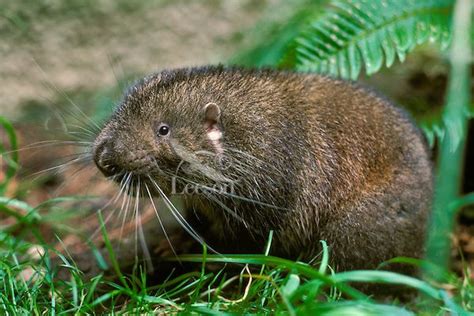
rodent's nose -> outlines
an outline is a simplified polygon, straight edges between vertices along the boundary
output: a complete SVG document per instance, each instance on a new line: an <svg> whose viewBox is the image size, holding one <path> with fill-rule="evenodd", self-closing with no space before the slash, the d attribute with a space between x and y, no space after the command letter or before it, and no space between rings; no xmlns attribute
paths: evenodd
<svg viewBox="0 0 474 316"><path fill-rule="evenodd" d="M120 168L115 161L115 158L111 146L112 144L106 140L100 143L95 147L94 154L94 161L99 170L107 177L114 176L120 172Z"/></svg>

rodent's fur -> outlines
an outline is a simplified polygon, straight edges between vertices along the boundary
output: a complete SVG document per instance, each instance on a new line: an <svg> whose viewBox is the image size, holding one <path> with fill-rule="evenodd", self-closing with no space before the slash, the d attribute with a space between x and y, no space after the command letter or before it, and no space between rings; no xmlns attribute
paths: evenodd
<svg viewBox="0 0 474 316"><path fill-rule="evenodd" d="M107 175L123 180L124 172L130 172L158 196L152 178L166 194L170 194L173 174L180 189L187 183L199 184L205 188L199 193L185 196L185 205L196 218L207 223L203 234L211 246L216 243L247 251L262 251L270 230L275 230L271 254L311 261L320 251L320 239L328 242L333 267L339 270L374 268L383 261L398 256L421 257L426 223L432 196L432 169L428 150L421 134L406 113L378 95L356 84L323 76L270 70L254 70L210 66L163 71L145 78L130 88L120 105L95 141L94 152L96 164ZM231 184L233 192L221 193L208 189L215 183ZM170 135L158 136L158 127L164 122L170 126ZM219 131L217 141L210 141L210 131ZM242 246L244 238L249 245Z"/></svg>

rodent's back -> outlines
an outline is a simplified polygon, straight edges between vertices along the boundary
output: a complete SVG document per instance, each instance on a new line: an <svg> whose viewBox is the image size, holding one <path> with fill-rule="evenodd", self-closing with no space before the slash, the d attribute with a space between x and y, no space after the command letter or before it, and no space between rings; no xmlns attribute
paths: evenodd
<svg viewBox="0 0 474 316"><path fill-rule="evenodd" d="M191 82L190 87L208 87L207 91L215 102L221 105L224 136L224 146L230 148L234 147L250 152L254 155L277 166L284 165L290 173L300 172L303 176L309 172L330 182L324 184L327 188L334 187L334 182L340 182L334 190L344 192L345 196L357 194L390 179L400 170L408 168L414 172L423 174L423 178L431 178L431 171L428 150L421 134L415 126L407 113L380 96L356 84L312 74L298 74L287 72L242 70L236 69L218 71L213 68L214 74L195 77L196 82Z"/></svg>
<svg viewBox="0 0 474 316"><path fill-rule="evenodd" d="M263 239L270 229L279 230L284 239L277 247L294 256L300 255L303 247L308 258L317 251L320 239L338 240L335 251L340 258L353 251L353 245L344 243L338 239L351 240L350 234L359 235L358 243L364 248L379 243L385 244L382 249L377 249L379 256L361 251L362 261L377 260L381 257L389 258L397 253L415 256L421 255L421 245L424 238L424 227L432 196L432 170L427 147L421 134L407 113L376 94L356 84L316 75L274 72L248 73L249 78L238 71L222 82L230 85L223 89L231 101L222 101L228 108L222 107L225 146L240 148L266 162L267 167L258 174L253 169L251 177L260 178L260 183L266 186L259 195L268 202L293 210L285 214L282 210L268 210L264 217L248 215L259 228ZM347 265L340 263L341 267L364 266L363 262L354 261ZM399 239L398 244L392 242L396 235ZM377 221L380 226L373 227L372 221ZM279 184L276 188L268 178ZM229 224L227 232L232 230Z"/></svg>

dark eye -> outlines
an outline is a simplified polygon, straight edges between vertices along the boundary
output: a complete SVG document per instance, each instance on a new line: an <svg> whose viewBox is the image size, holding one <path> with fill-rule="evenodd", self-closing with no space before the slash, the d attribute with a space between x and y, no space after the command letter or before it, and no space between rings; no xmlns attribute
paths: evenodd
<svg viewBox="0 0 474 316"><path fill-rule="evenodd" d="M169 134L169 126L165 124L164 124L159 127L158 134L161 136L165 136Z"/></svg>

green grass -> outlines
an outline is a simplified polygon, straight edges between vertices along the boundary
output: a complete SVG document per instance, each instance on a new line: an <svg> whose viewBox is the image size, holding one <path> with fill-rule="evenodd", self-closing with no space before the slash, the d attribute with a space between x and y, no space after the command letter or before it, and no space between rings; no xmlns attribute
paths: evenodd
<svg viewBox="0 0 474 316"><path fill-rule="evenodd" d="M119 278L114 281L108 280L101 274L88 281L84 280L82 273L67 257L50 249L47 244L36 244L42 251L43 255L35 261L26 254L32 245L21 238L2 231L0 235L0 310L10 315L25 314L67 314L100 313L113 310L118 313L194 312L200 314L245 314L278 313L294 315L313 313L324 315L409 315L415 312L428 314L443 310L461 314L474 304L472 294L473 284L467 279L456 285L458 294L452 298L445 290L418 279L383 271L357 271L334 273L327 267L328 249L324 243L321 264L315 267L302 263L265 255L206 255L180 255L180 261L198 262L202 266L195 271L177 276L159 284L148 284L147 275L138 266L132 275L121 274L118 261L113 255L111 260ZM417 301L411 302L409 307L394 301L381 303L359 292L351 285L358 282L389 284L400 284L413 289L424 296ZM61 256L62 268L68 270L69 280L57 279L57 268L51 267L51 253ZM212 263L238 264L231 271L241 270L240 274L228 272L224 265L221 269L206 269L207 265ZM39 234L35 225L30 223L27 229L35 234ZM24 279L22 275L29 270L32 274L31 279ZM109 240L105 238L108 249L112 249Z"/></svg>
<svg viewBox="0 0 474 316"><path fill-rule="evenodd" d="M160 283L154 284L140 266L136 266L133 273L127 274L120 271L120 264L114 254L100 212L99 217L106 246L117 278L110 281L101 273L88 281L69 257L54 250L44 240L39 226L47 220L37 211L45 205L54 205L70 199L55 199L38 206L32 206L20 201L0 198L1 210L6 214L16 214L17 222L23 224L15 229L4 229L0 234L0 313L11 315L29 314L40 315L46 313L51 315L96 313L101 314L105 312L142 314L148 313L245 314L277 313L293 315L309 314L334 315L410 315L414 313L431 314L444 311L462 315L474 307L473 284L469 278L462 279L450 274L450 294L444 289L447 285L437 286L423 280L381 270L334 273L328 265L329 251L325 243L318 264L314 266L308 264L270 256L266 254L256 255L208 255L205 248L202 255L183 255L178 258L183 262L197 262L196 270L180 275L175 275ZM394 285L401 285L420 294L419 298L403 305L395 300L381 302L362 293L353 286L360 282ZM52 257L59 257L61 269L67 269L69 278L58 279L58 266L52 265ZM393 262L420 265L419 261L401 258ZM41 254L38 258L32 258L32 249L39 249ZM168 259L176 262L177 257ZM220 263L223 267L215 268Z"/></svg>

